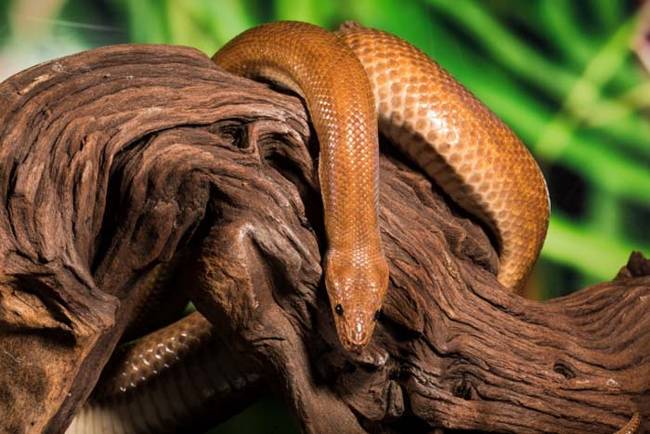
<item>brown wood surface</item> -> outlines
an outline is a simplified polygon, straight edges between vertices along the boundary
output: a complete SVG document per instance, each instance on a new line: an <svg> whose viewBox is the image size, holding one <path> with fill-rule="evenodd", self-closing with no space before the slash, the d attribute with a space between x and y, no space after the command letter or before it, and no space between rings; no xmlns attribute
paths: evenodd
<svg viewBox="0 0 650 434"><path fill-rule="evenodd" d="M637 253L616 279L543 304L504 292L495 280L498 258L485 231L384 143L381 170L382 236L391 267L390 291L372 344L361 356L348 356L338 346L321 280L322 221L316 169L317 144L300 100L221 72L202 52L182 47L124 45L99 49L33 67L0 84L0 413L0 432L61 432L90 393L112 351L146 295L144 282L156 264L167 262L182 248L192 257L182 273L196 307L224 332L224 341L249 356L288 403L303 431L316 433L427 432L436 427L511 432L614 432L636 411L641 413L642 429L650 430L650 263Z"/></svg>

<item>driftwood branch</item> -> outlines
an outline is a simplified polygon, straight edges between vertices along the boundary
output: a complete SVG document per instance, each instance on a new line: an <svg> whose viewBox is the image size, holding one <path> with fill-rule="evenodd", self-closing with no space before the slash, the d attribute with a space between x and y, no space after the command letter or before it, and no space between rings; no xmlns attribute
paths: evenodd
<svg viewBox="0 0 650 434"><path fill-rule="evenodd" d="M382 235L391 266L391 287L373 343L361 356L345 355L337 343L321 281L322 221L315 162L317 147L300 100L221 72L205 55L188 48L132 45L99 49L34 67L0 84L0 261L0 430L10 432L61 432L89 395L110 355L146 299L146 280L157 264L169 262L181 249L189 252L188 265L179 272L196 307L223 333L222 341L260 366L268 384L282 394L305 432L427 432L435 427L513 432L613 432L638 411L647 430L650 414L650 263L636 254L615 280L542 304L503 291L493 277L499 261L485 231L384 143L381 167Z"/></svg>

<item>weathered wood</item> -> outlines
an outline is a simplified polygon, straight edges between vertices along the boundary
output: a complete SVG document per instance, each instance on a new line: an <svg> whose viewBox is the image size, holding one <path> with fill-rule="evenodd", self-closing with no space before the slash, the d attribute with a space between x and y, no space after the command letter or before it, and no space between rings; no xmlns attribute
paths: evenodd
<svg viewBox="0 0 650 434"><path fill-rule="evenodd" d="M10 432L59 432L90 392L113 349L145 296L147 275L157 263L168 261L182 247L194 255L183 276L196 307L224 332L224 339L253 358L289 404L305 432L425 432L435 426L513 432L612 432L640 410L645 428L650 418L650 264L637 255L615 280L542 304L502 291L494 277L499 260L483 229L408 165L385 144L381 170L382 234L391 266L391 287L372 346L359 357L345 356L337 342L321 282L322 222L315 163L316 145L300 100L221 72L203 54L188 48L132 45L104 48L44 64L18 74L0 85L0 186L3 205L0 209L0 429Z"/></svg>
<svg viewBox="0 0 650 434"><path fill-rule="evenodd" d="M219 71L208 58L194 49L160 46L115 46L62 59L27 70L0 84L0 186L3 205L0 209L0 254L2 275L0 297L0 430L11 432L58 432L67 424L76 406L85 400L143 294L135 289L157 263L168 260L189 239L203 217L213 184L239 182L232 174L243 171L260 157L239 148L237 131L249 130L270 138L297 131L305 133L309 130L299 102Z"/></svg>

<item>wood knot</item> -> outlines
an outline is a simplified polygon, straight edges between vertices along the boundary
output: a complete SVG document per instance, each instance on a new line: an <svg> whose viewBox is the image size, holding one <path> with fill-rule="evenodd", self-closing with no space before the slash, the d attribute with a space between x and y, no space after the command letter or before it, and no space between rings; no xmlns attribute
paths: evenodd
<svg viewBox="0 0 650 434"><path fill-rule="evenodd" d="M231 146L242 151L250 151L256 149L256 143L250 139L255 137L250 134L251 125L244 125L237 123L225 123L218 126L216 133Z"/></svg>
<svg viewBox="0 0 650 434"><path fill-rule="evenodd" d="M572 379L576 377L576 375L569 365L564 362L560 361L559 361L554 364L553 371L561 375L565 378L568 379Z"/></svg>
<svg viewBox="0 0 650 434"><path fill-rule="evenodd" d="M457 397L461 398L465 400L473 400L472 394L473 395L472 391L473 389L471 382L464 378L463 378L453 387L452 394Z"/></svg>

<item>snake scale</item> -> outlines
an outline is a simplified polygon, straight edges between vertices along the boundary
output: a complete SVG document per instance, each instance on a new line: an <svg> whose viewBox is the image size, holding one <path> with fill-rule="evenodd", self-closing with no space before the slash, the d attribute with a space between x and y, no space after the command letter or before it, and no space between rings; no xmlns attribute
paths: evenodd
<svg viewBox="0 0 650 434"><path fill-rule="evenodd" d="M214 55L213 61L231 73L272 82L297 93L304 99L320 144L319 176L328 246L324 263L326 288L341 345L348 351L359 352L369 343L387 290L389 273L380 238L378 210L379 186L378 129L427 174L459 205L484 223L492 232L498 244L500 263L497 279L508 290L517 290L525 281L540 251L546 233L550 208L546 185L540 169L526 148L512 131L457 81L423 53L398 37L349 22L333 33L313 25L297 22L277 22L253 28L236 37ZM196 346L204 345L210 336L201 329L206 326L194 320L181 331ZM127 367L146 358L143 351L151 353L151 338L122 365ZM138 364L143 384L160 374L150 370L148 362ZM134 426L107 429L103 432L147 432ZM170 339L182 326L171 326L169 330L153 339ZM633 433L639 422L634 418L619 433ZM73 428L93 419L92 412L74 420ZM110 407L101 411L105 426L110 425ZM159 408L150 424L161 424ZM140 408L153 407L152 400L140 404ZM169 369L183 369L180 363Z"/></svg>

